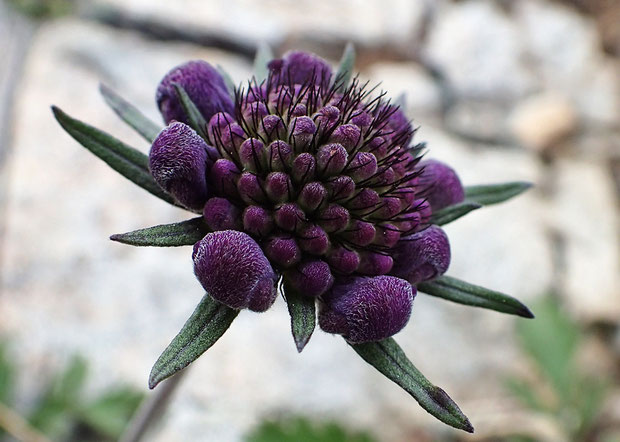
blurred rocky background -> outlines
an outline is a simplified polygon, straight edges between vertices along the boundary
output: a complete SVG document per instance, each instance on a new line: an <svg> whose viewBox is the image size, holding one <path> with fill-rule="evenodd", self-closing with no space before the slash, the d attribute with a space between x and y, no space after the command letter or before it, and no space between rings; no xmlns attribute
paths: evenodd
<svg viewBox="0 0 620 442"><path fill-rule="evenodd" d="M147 152L149 147L108 109L98 93L98 83L106 83L159 122L154 99L156 84L171 67L196 57L226 68L237 83L248 77L256 44L267 41L278 54L292 48L310 50L336 63L346 42L355 43L361 78L377 81L394 97L406 92L408 113L419 127L416 138L428 142L431 157L445 160L457 169L466 185L527 179L536 185L527 194L497 207L483 208L446 227L454 250L450 275L512 294L532 306L537 318L531 322L418 295L410 325L396 338L417 367L456 400L475 426L476 434L467 436L434 421L408 395L363 363L341 339L319 332L300 356L295 350L283 301L262 315L243 312L219 343L195 364L148 441L238 441L257 436L260 422L299 416L314 422L336 421L345 427L385 442L451 440L620 441L620 257L619 224L620 170L620 3L615 0L464 0L458 1L252 0L103 0L84 2L61 0L0 0L0 339L10 341L16 367L14 412L32 409L48 373L60 370L78 352L89 361L91 377L85 394L94 397L122 381L145 393L149 368L187 318L203 294L192 273L190 249L140 249L109 242L108 235L187 218L187 214L170 207L127 182L68 137L52 119L51 103Z"/></svg>

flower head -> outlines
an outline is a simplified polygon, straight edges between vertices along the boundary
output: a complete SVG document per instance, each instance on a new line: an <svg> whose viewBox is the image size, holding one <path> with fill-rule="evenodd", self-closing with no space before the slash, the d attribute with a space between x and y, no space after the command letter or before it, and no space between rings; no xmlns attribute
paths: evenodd
<svg viewBox="0 0 620 442"><path fill-rule="evenodd" d="M285 283L307 297L318 297L323 305L321 325L326 331L344 334L352 343L383 339L399 331L409 319L414 290L411 283L434 276L443 273L448 265L425 256L432 248L410 246L409 239L435 230L428 229L433 205L426 202L454 200L452 174L445 185L446 173L431 162L421 163L420 146L410 145L414 130L402 111L355 81L349 86L342 88L327 62L310 53L292 52L269 63L269 77L262 83L251 82L236 91L233 106L223 94L223 81L209 64L193 62L179 67L166 76L158 90L158 102L167 121L180 107L177 97L165 93L173 82L181 83L208 121L204 143L197 150L186 149L180 136L178 148L194 159L176 167L161 159L157 140L151 153L151 163L165 163L162 169L173 174L167 180L194 183L184 177L206 176L207 199L200 206L211 232L198 244L194 256L196 276L212 296L230 307L263 310L272 303L276 275L283 276ZM235 274L247 264L253 269L246 278ZM173 123L163 132L167 133L183 123ZM403 262L415 263L414 268L403 269ZM205 187L201 181L197 194L204 195Z"/></svg>

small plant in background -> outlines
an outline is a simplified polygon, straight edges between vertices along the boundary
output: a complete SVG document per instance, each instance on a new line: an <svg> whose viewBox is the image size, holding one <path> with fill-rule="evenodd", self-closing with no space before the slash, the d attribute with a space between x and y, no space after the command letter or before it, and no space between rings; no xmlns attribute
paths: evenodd
<svg viewBox="0 0 620 442"><path fill-rule="evenodd" d="M594 376L579 366L576 356L579 350L583 334L578 323L571 318L562 308L557 298L550 296L542 298L534 307L539 319L526 326L517 322L517 334L522 348L528 356L536 369L535 375L527 379L511 378L507 380L507 386L528 410L547 416L554 421L558 430L564 435L565 440L577 441L598 440L609 440L600 437L600 413L613 380ZM536 440L524 436L519 440ZM610 440L619 440L620 433Z"/></svg>
<svg viewBox="0 0 620 442"><path fill-rule="evenodd" d="M58 122L75 139L125 177L166 202L199 214L193 219L111 236L116 241L137 246L193 246L194 273L207 292L186 324L155 363L148 382L151 388L189 365L216 342L243 308L258 312L266 311L281 293L288 305L294 342L300 353L309 341L317 324L328 333L340 334L362 358L413 396L425 410L449 425L472 433L472 425L453 400L440 388L433 385L410 362L392 336L404 328L410 318L413 300L418 291L448 300L530 318L532 314L526 306L510 296L443 275L449 267L451 253L448 238L440 227L482 206L502 202L528 189L528 182L463 187L456 172L446 164L425 158L425 143L411 144L415 130L401 108L353 76L354 50L348 46L336 73L326 61L312 54L294 51L275 59L267 47L257 51L254 77L244 86L236 87L225 72L202 61L191 61L170 71L158 86L156 99L166 125L163 129L104 85L100 92L116 113L152 144L149 156L53 107Z"/></svg>
<svg viewBox="0 0 620 442"><path fill-rule="evenodd" d="M304 417L299 416L282 419L265 421L244 438L245 442L376 442L376 439L368 433L358 431L352 432L335 421L325 422L316 422Z"/></svg>
<svg viewBox="0 0 620 442"><path fill-rule="evenodd" d="M47 440L37 436L37 432L51 440L64 441L113 441L119 438L144 397L143 393L126 386L115 386L90 399L86 398L84 392L88 375L87 361L78 356L73 356L63 370L51 375L51 379L44 387L29 412L23 414L24 419L12 409L16 400L13 389L17 382L18 370L9 354L9 346L3 341L0 345L0 415L0 438L4 435L3 429L19 440ZM13 433L12 429L16 429L20 434ZM19 424L22 420L25 425Z"/></svg>

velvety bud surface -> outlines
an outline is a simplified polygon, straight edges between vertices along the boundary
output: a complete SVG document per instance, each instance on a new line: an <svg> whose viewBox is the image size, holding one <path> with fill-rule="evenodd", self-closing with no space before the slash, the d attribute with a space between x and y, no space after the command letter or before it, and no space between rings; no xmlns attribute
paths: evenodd
<svg viewBox="0 0 620 442"><path fill-rule="evenodd" d="M164 77L157 88L156 101L166 124L173 120L188 123L188 119L172 84L176 83L182 86L207 121L216 113L221 111L232 113L234 109L234 103L228 92L225 82L216 69L206 62L197 60L188 62L173 69Z"/></svg>
<svg viewBox="0 0 620 442"><path fill-rule="evenodd" d="M458 176L452 168L441 162L434 160L426 160L419 163L418 168L423 171L420 177L420 188L424 190L422 195L427 199L434 212L450 205L461 202L465 199L464 189Z"/></svg>
<svg viewBox="0 0 620 442"><path fill-rule="evenodd" d="M332 286L334 279L331 273L329 264L321 260L311 260L303 262L294 269L285 271L285 278L294 289L305 296L316 297L323 295Z"/></svg>
<svg viewBox="0 0 620 442"><path fill-rule="evenodd" d="M372 278L364 277L355 277L334 285L332 289L324 296L319 315L319 325L325 332L341 334L350 342L355 344L379 341L394 335L404 328L410 317L415 290L408 282L402 279L390 276L377 276Z"/></svg>
<svg viewBox="0 0 620 442"><path fill-rule="evenodd" d="M206 291L216 300L234 309L248 309L260 312L268 309L276 299L277 293L275 286L276 275L260 247L248 234L237 231L227 230L208 234L194 246L193 258L195 274Z"/></svg>
<svg viewBox="0 0 620 442"><path fill-rule="evenodd" d="M405 279L414 284L432 279L445 273L449 266L451 257L450 246L447 236L441 228L433 225L419 232L401 239L396 246L393 254L394 258L394 265L392 269L391 274Z"/></svg>
<svg viewBox="0 0 620 442"><path fill-rule="evenodd" d="M206 222L210 229L214 231L227 230L238 230L242 227L241 218L241 211L228 200L224 198L215 197L208 200L203 209L203 215Z"/></svg>
<svg viewBox="0 0 620 442"><path fill-rule="evenodd" d="M185 124L180 122L175 122L163 129L154 141L149 154L149 169L158 185L168 192L182 205L193 210L201 210L207 198L206 166L207 162L207 144L195 131Z"/></svg>

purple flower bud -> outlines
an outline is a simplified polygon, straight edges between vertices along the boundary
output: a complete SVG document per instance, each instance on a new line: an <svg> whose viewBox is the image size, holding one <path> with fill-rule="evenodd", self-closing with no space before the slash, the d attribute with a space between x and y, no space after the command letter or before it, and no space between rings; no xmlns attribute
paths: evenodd
<svg viewBox="0 0 620 442"><path fill-rule="evenodd" d="M368 112L361 110L356 110L351 116L350 121L358 127L363 128L370 126L372 122L372 116Z"/></svg>
<svg viewBox="0 0 620 442"><path fill-rule="evenodd" d="M355 183L351 177L344 175L328 180L327 187L331 198L335 201L347 199L351 197L355 191L356 186Z"/></svg>
<svg viewBox="0 0 620 442"><path fill-rule="evenodd" d="M368 179L377 173L377 159L371 152L358 152L347 167L347 173L358 183Z"/></svg>
<svg viewBox="0 0 620 442"><path fill-rule="evenodd" d="M239 171L236 165L232 161L225 159L219 159L214 164L208 176L209 182L215 190L218 196L225 196L232 197L237 195L236 183L239 177Z"/></svg>
<svg viewBox="0 0 620 442"><path fill-rule="evenodd" d="M401 234L397 227L391 224L384 224L376 226L377 233L374 240L374 244L375 244L391 248L397 244L400 238Z"/></svg>
<svg viewBox="0 0 620 442"><path fill-rule="evenodd" d="M369 245L373 242L376 234L376 230L373 224L365 221L354 220L346 231L343 232L344 237L353 244L362 247Z"/></svg>
<svg viewBox="0 0 620 442"><path fill-rule="evenodd" d="M271 201L276 203L281 202L288 201L290 197L292 189L292 184L288 175L283 172L272 172L267 177L265 181L265 190Z"/></svg>
<svg viewBox="0 0 620 442"><path fill-rule="evenodd" d="M303 153L298 155L293 162L292 170L291 172L293 179L297 182L302 182L309 181L313 180L315 176L316 164L315 158L309 153Z"/></svg>
<svg viewBox="0 0 620 442"><path fill-rule="evenodd" d="M379 216L385 219L390 219L397 216L401 211L401 199L394 197L383 197L380 204L381 206L377 213Z"/></svg>
<svg viewBox="0 0 620 442"><path fill-rule="evenodd" d="M420 227L425 228L430 223L432 212L431 206L427 199L417 199L411 204L420 215Z"/></svg>
<svg viewBox="0 0 620 442"><path fill-rule="evenodd" d="M334 271L347 275L356 271L360 262L360 258L357 252L341 247L336 247L329 252L327 256L327 261Z"/></svg>
<svg viewBox="0 0 620 442"><path fill-rule="evenodd" d="M289 124L289 139L295 150L299 151L303 151L312 140L316 131L316 126L312 119L306 116L294 117Z"/></svg>
<svg viewBox="0 0 620 442"><path fill-rule="evenodd" d="M285 126L284 122L280 116L276 115L268 115L263 118L261 123L258 129L259 134L269 140L273 140L277 138L284 138L285 134Z"/></svg>
<svg viewBox="0 0 620 442"><path fill-rule="evenodd" d="M321 146L318 151L316 157L318 171L323 177L327 177L336 175L342 171L347 163L348 155L346 149L340 144L334 143Z"/></svg>
<svg viewBox="0 0 620 442"><path fill-rule="evenodd" d="M265 150L264 145L258 138L248 138L240 145L238 155L239 153L239 160L244 168L249 171L256 172L262 168L264 164Z"/></svg>
<svg viewBox="0 0 620 442"><path fill-rule="evenodd" d="M418 168L423 170L420 180L421 187L423 189L423 194L431 205L433 211L437 211L443 208L463 201L465 197L463 187L458 176L454 170L445 164L435 160L426 160L419 163Z"/></svg>
<svg viewBox="0 0 620 442"><path fill-rule="evenodd" d="M301 230L299 236L299 244L302 250L312 255L316 255L321 256L326 252L329 246L329 238L324 230L317 226L310 226Z"/></svg>
<svg viewBox="0 0 620 442"><path fill-rule="evenodd" d="M395 172L392 167L382 167L372 179L372 183L376 186L387 186L392 185L395 181L396 176Z"/></svg>
<svg viewBox="0 0 620 442"><path fill-rule="evenodd" d="M319 260L312 260L303 262L293 269L288 270L284 275L287 282L291 285L293 289L306 296L317 297L323 295L332 286L334 279L330 271L330 267L326 262Z"/></svg>
<svg viewBox="0 0 620 442"><path fill-rule="evenodd" d="M149 154L149 168L151 173L158 185L168 192L182 205L193 210L201 210L207 198L207 185L205 176L207 156L206 150L207 146L204 140L193 130L183 123L175 122L162 130L154 141Z"/></svg>
<svg viewBox="0 0 620 442"><path fill-rule="evenodd" d="M330 138L330 143L338 143L342 145L346 150L350 152L359 145L362 140L361 131L356 125L350 124L346 124L337 127L333 132Z"/></svg>
<svg viewBox="0 0 620 442"><path fill-rule="evenodd" d="M243 226L245 231L257 236L265 236L273 230L273 220L271 214L264 208L257 206L247 206L243 213Z"/></svg>
<svg viewBox="0 0 620 442"><path fill-rule="evenodd" d="M265 253L269 260L277 265L286 268L296 265L301 260L301 251L295 239L291 237L285 237L280 236L269 239L264 248Z"/></svg>
<svg viewBox="0 0 620 442"><path fill-rule="evenodd" d="M391 256L372 252L363 252L360 257L360 263L357 272L364 275L375 276L388 274L393 266L393 259Z"/></svg>
<svg viewBox="0 0 620 442"><path fill-rule="evenodd" d="M270 170L277 171L282 171L287 170L289 166L291 161L292 153L292 148L285 141L277 140L270 144L268 148L269 166Z"/></svg>
<svg viewBox="0 0 620 442"><path fill-rule="evenodd" d="M331 204L319 214L318 221L320 226L327 232L333 233L341 231L348 226L350 219L350 213L342 206L335 204Z"/></svg>
<svg viewBox="0 0 620 442"><path fill-rule="evenodd" d="M207 122L216 113L222 111L232 113L234 109L234 105L223 79L216 69L204 61L190 61L171 70L162 80L157 88L156 101L166 124L173 120L188 123L188 119L175 90L173 84L176 83L183 87Z"/></svg>
<svg viewBox="0 0 620 442"><path fill-rule="evenodd" d="M242 200L249 205L267 202L267 196L261 185L260 180L257 175L250 172L243 172L240 177L237 183L237 190Z"/></svg>
<svg viewBox="0 0 620 442"><path fill-rule="evenodd" d="M297 204L288 203L280 206L275 212L275 222L280 228L286 231L295 231L306 221L305 213L301 210Z"/></svg>
<svg viewBox="0 0 620 442"><path fill-rule="evenodd" d="M298 196L298 202L300 206L304 209L308 211L313 211L317 209L327 196L327 191L321 183L317 182L311 182L304 185Z"/></svg>
<svg viewBox="0 0 620 442"><path fill-rule="evenodd" d="M364 212L370 211L374 209L380 202L380 198L376 191L369 188L365 188L360 191L347 202L347 207L351 210L358 210Z"/></svg>
<svg viewBox="0 0 620 442"><path fill-rule="evenodd" d="M307 106L304 104L299 104L295 105L290 114L290 115L294 117L305 116L307 113Z"/></svg>
<svg viewBox="0 0 620 442"><path fill-rule="evenodd" d="M199 281L208 293L216 300L234 309L241 309L248 308L254 311L261 312L267 310L275 301L277 294L275 286L276 276L269 262L256 242L247 233L231 230L208 233L202 240L195 244L193 253L194 271Z"/></svg>
<svg viewBox="0 0 620 442"><path fill-rule="evenodd" d="M422 231L401 239L398 243L393 252L394 266L391 272L394 275L405 279L414 284L435 278L445 273L449 266L451 257L449 241L443 230L436 226L432 225Z"/></svg>
<svg viewBox="0 0 620 442"><path fill-rule="evenodd" d="M408 147L413 135L413 131L411 124L402 110L394 106L386 106L386 111L389 115L384 132L386 134L390 137L392 141L403 147Z"/></svg>
<svg viewBox="0 0 620 442"><path fill-rule="evenodd" d="M372 278L360 277L352 278L344 283L335 285L323 298L323 303L319 312L319 325L325 332L341 334L352 344L380 341L392 336L402 330L409 320L416 291L407 281L389 276L378 276Z"/></svg>
<svg viewBox="0 0 620 442"><path fill-rule="evenodd" d="M308 82L319 84L324 88L328 86L331 78L331 68L327 62L316 55L300 51L292 51L285 54L283 59L270 62L268 66L274 76L276 77L279 84L293 85L298 84L304 84Z"/></svg>
<svg viewBox="0 0 620 442"><path fill-rule="evenodd" d="M215 197L208 200L204 206L203 215L206 222L212 231L230 230L239 230L241 227L241 210L224 198Z"/></svg>
<svg viewBox="0 0 620 442"><path fill-rule="evenodd" d="M243 119L246 123L254 125L258 125L262 118L269 114L267 106L262 102L253 102L245 104L242 110Z"/></svg>
<svg viewBox="0 0 620 442"><path fill-rule="evenodd" d="M340 116L340 111L337 107L333 106L327 106L318 110L314 118L318 127L322 133L332 130L337 124L339 120Z"/></svg>

